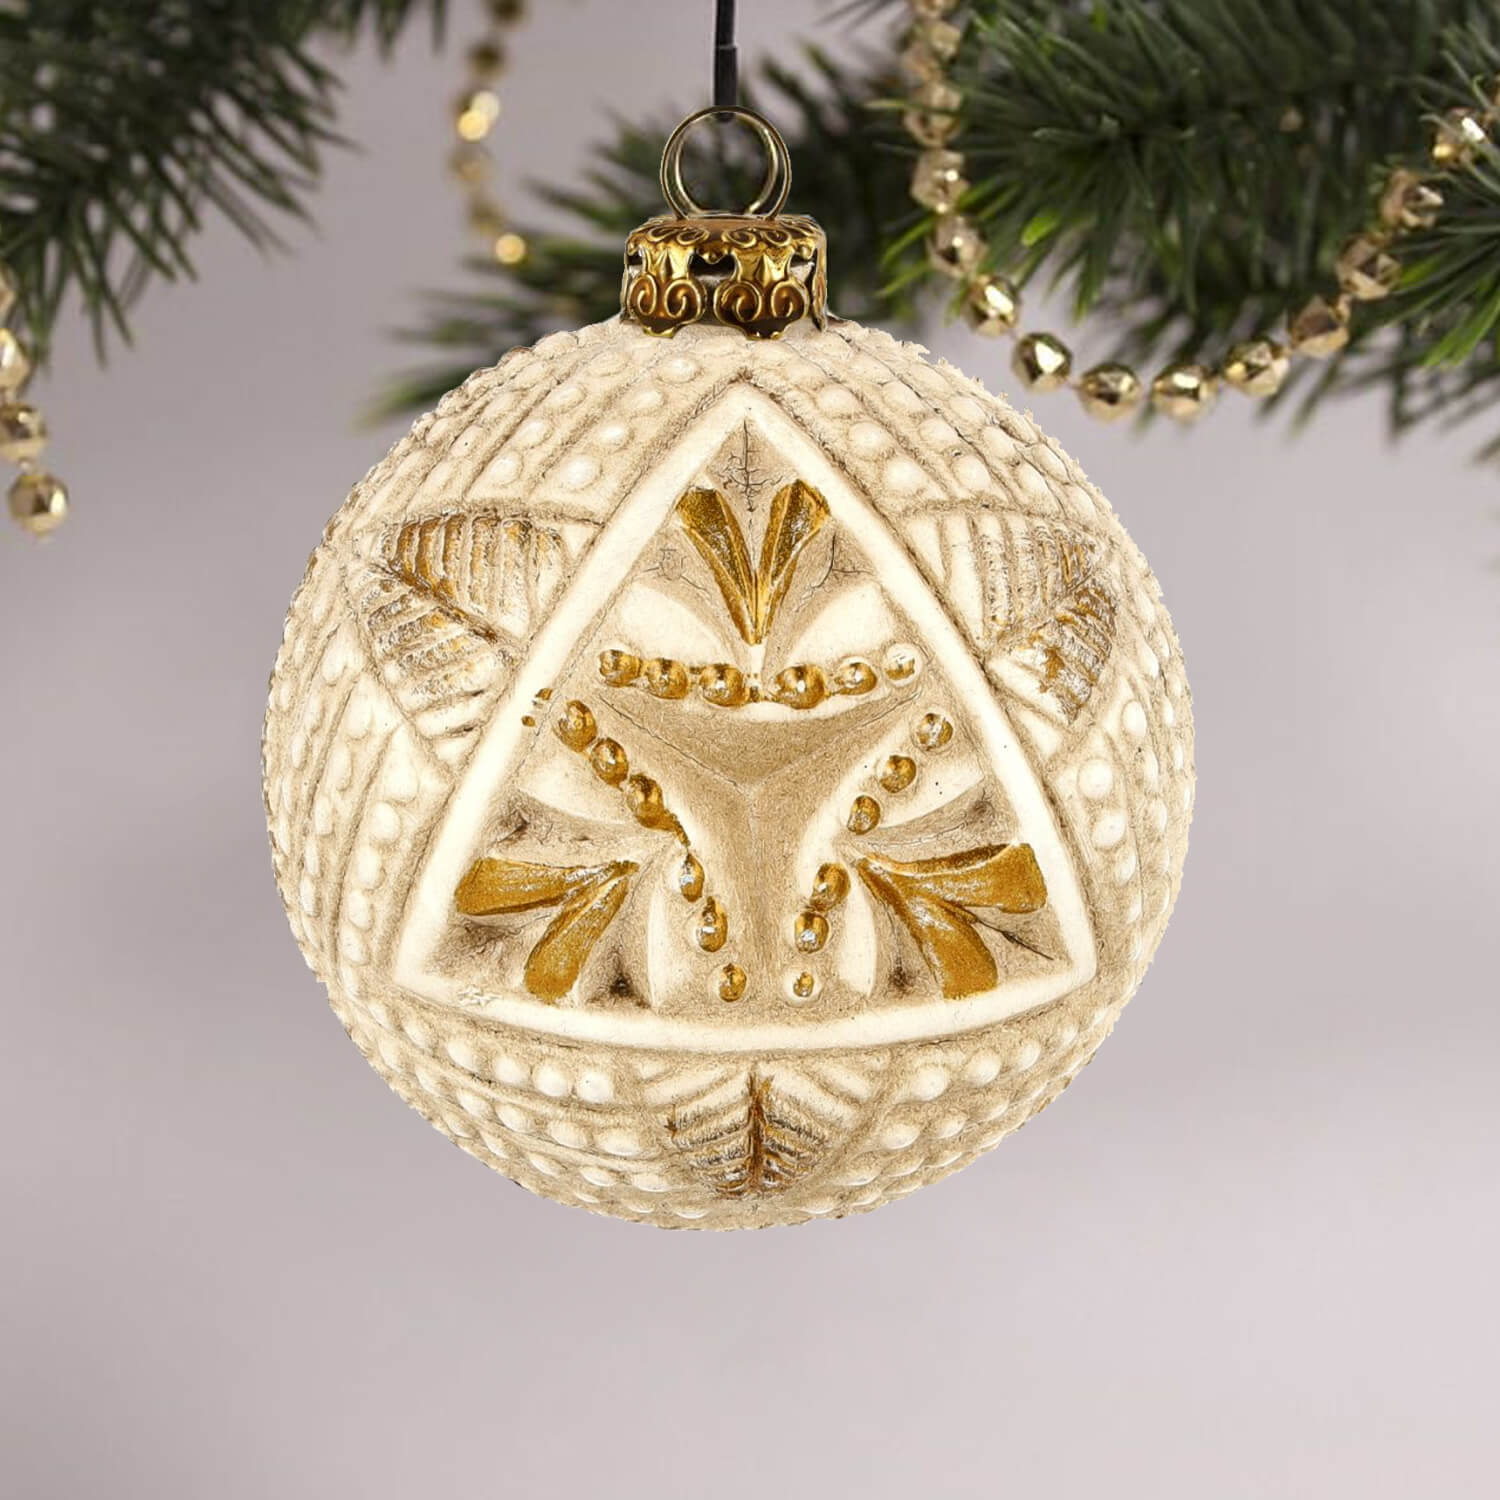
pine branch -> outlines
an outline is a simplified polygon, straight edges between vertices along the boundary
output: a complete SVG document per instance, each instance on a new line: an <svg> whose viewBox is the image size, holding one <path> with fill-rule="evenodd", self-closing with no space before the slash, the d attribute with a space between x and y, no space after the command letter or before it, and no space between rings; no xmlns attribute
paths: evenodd
<svg viewBox="0 0 1500 1500"><path fill-rule="evenodd" d="M1453 99L1455 81L1445 49L1458 30L1494 10L1480 0L1319 0L1119 0L1107 6L1075 3L1042 7L1033 0L998 0L968 38L958 71L967 99L959 141L976 170L968 212L981 222L1004 267L1023 280L1044 266L1080 316L1103 309L1125 324L1121 351L1138 360L1195 351L1259 330L1328 284L1339 245L1366 217L1373 176L1382 163L1425 145L1424 113Z"/></svg>
<svg viewBox="0 0 1500 1500"><path fill-rule="evenodd" d="M614 140L595 149L593 166L581 174L582 187L572 191L534 184L534 194L578 226L572 232L550 233L522 228L532 251L518 268L506 268L476 258L467 265L493 287L429 297L427 322L404 336L411 341L463 356L399 380L378 403L380 415L428 403L511 346L528 343L557 328L604 319L618 312L624 242L630 231L664 209L657 179L662 145L674 121L652 126L620 125ZM871 100L891 92L893 81L870 66L865 77L809 48L810 78L772 63L744 88L745 101L774 119L790 143L795 170L790 211L814 213L830 240L830 302L842 315L900 317L909 303L883 295L877 249L891 208L905 213L905 185L911 167L894 118L871 112ZM724 202L749 201L760 173L728 152L738 132L702 132L709 146L694 179L718 185L715 197Z"/></svg>
<svg viewBox="0 0 1500 1500"><path fill-rule="evenodd" d="M441 20L443 0L136 0L110 5L88 0L31 0L0 12L0 257L12 266L21 290L20 316L35 351L44 357L60 308L71 293L81 296L102 352L110 332L129 338L128 306L154 277L174 279L194 274L188 244L210 214L223 215L262 248L278 244L277 220L300 218L334 132L335 77L307 49L321 35L349 41L366 27L388 46L417 11Z"/></svg>

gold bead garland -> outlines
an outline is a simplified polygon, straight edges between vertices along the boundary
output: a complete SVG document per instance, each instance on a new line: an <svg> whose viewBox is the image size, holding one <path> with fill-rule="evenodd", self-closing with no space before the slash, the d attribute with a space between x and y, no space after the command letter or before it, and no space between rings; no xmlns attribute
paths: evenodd
<svg viewBox="0 0 1500 1500"><path fill-rule="evenodd" d="M10 268L0 261L0 456L15 464L21 471L8 490L8 506L15 521L34 536L44 536L62 523L68 511L68 490L55 476L35 466L47 442L47 426L41 411L21 397L32 370L31 354L6 322L17 301L17 288Z"/></svg>
<svg viewBox="0 0 1500 1500"><path fill-rule="evenodd" d="M1395 167L1382 184L1373 221L1345 243L1334 264L1338 291L1314 297L1288 317L1285 341L1262 335L1234 344L1216 366L1188 359L1167 365L1148 382L1127 365L1107 361L1075 375L1071 349L1052 332L1020 332L1021 295L1012 282L990 269L995 258L981 229L959 210L969 187L964 154L953 143L961 128L962 92L946 74L963 36L962 0L908 0L911 21L900 60L911 86L902 122L920 149L910 184L911 197L935 217L926 248L932 266L961 284L963 314L970 327L984 336L1016 336L1011 368L1029 389L1046 392L1071 385L1089 415L1111 422L1134 413L1148 396L1156 410L1178 421L1193 421L1213 406L1222 382L1250 397L1270 397L1282 387L1293 355L1326 359L1347 345L1354 304L1386 298L1397 286L1403 268L1393 248L1404 234L1434 226L1444 201L1434 179L1470 166L1500 120L1500 93L1489 108L1452 108L1436 121L1428 155L1431 172Z"/></svg>
<svg viewBox="0 0 1500 1500"><path fill-rule="evenodd" d="M507 41L511 31L525 16L525 0L487 0L488 30L467 50L468 79L454 106L453 127L457 140L449 159L450 172L467 194L468 225L485 244L488 254L501 266L514 267L524 262L530 250L524 237L511 228L491 185L495 160L486 142L502 112L498 84L508 61Z"/></svg>

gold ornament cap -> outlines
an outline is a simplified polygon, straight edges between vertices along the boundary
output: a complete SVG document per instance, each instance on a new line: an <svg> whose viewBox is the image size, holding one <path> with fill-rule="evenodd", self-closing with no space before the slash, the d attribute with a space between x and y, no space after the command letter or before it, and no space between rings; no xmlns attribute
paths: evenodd
<svg viewBox="0 0 1500 1500"><path fill-rule="evenodd" d="M739 329L750 338L775 338L804 318L823 328L827 319L826 238L820 225L809 217L782 213L791 185L790 155L784 139L764 117L744 107L707 107L684 120L669 138L662 159L661 184L673 214L653 218L628 236L622 290L622 318L657 336L670 337L680 328L697 322L714 322ZM682 153L691 130L706 119L727 117L745 123L758 135L767 157L766 174L756 199L738 214L709 211L694 201L682 174Z"/></svg>

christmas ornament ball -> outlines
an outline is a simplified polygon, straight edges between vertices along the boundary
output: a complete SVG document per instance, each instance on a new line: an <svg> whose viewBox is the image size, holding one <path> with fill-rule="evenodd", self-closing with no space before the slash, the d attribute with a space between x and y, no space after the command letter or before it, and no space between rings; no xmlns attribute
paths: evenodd
<svg viewBox="0 0 1500 1500"><path fill-rule="evenodd" d="M812 296L775 339L746 336L748 303L704 283L697 314L653 337L648 318L663 306L649 248L627 276L626 316L516 350L454 391L363 479L331 522L294 599L273 677L264 742L265 789L276 873L296 938L352 1039L394 1090L462 1148L540 1195L653 1225L728 1228L790 1223L870 1209L965 1166L1057 1097L1105 1037L1155 951L1179 884L1193 794L1191 709L1179 648L1152 574L1101 496L1050 438L972 379L881 332L820 316L817 266L795 273Z"/></svg>

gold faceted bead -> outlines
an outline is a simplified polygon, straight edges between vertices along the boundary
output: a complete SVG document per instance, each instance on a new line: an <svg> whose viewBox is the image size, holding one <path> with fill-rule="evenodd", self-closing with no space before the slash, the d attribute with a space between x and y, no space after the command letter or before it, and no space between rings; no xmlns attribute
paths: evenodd
<svg viewBox="0 0 1500 1500"><path fill-rule="evenodd" d="M1466 106L1448 110L1436 123L1430 150L1430 158L1434 165L1445 171L1467 165L1472 161L1477 149L1487 141L1488 135L1482 118L1477 110Z"/></svg>
<svg viewBox="0 0 1500 1500"><path fill-rule="evenodd" d="M1288 372L1290 362L1284 345L1267 338L1255 338L1237 343L1230 348L1224 360L1222 371L1225 380L1244 394L1260 397L1272 396L1279 390Z"/></svg>
<svg viewBox="0 0 1500 1500"><path fill-rule="evenodd" d="M1066 385L1071 371L1072 357L1067 347L1053 335L1043 332L1024 336L1018 342L1012 357L1012 368L1025 385L1032 389L1043 392L1056 390Z"/></svg>
<svg viewBox="0 0 1500 1500"><path fill-rule="evenodd" d="M911 136L924 146L939 147L947 144L960 128L959 109L962 103L962 92L939 76L921 84L912 94L911 107L903 116L904 126Z"/></svg>
<svg viewBox="0 0 1500 1500"><path fill-rule="evenodd" d="M474 199L469 206L468 217L469 226L479 236L492 239L505 232L507 220L500 205L486 195ZM483 148L477 148L482 155L488 155Z"/></svg>
<svg viewBox="0 0 1500 1500"><path fill-rule="evenodd" d="M1131 414L1139 407L1144 395L1143 385L1138 375L1126 365L1110 362L1093 367L1081 377L1078 388L1080 400L1088 414L1101 421L1116 421Z"/></svg>
<svg viewBox="0 0 1500 1500"><path fill-rule="evenodd" d="M466 187L476 187L487 179L493 168L493 158L485 147L477 143L463 142L453 148L449 156L449 171L455 180ZM471 225L474 219L471 211Z"/></svg>
<svg viewBox="0 0 1500 1500"><path fill-rule="evenodd" d="M963 31L961 26L950 21L939 18L917 21L908 36L911 40L924 46L936 57L946 61L955 57L962 40Z"/></svg>
<svg viewBox="0 0 1500 1500"><path fill-rule="evenodd" d="M1005 278L993 275L984 275L974 282L965 301L965 317L971 328L981 335L995 337L1008 333L1015 327L1020 314L1020 298L1015 286Z"/></svg>
<svg viewBox="0 0 1500 1500"><path fill-rule="evenodd" d="M1340 288L1356 300L1371 301L1384 298L1397 286L1401 272L1400 262L1373 236L1361 233L1345 244L1336 261L1336 272Z"/></svg>
<svg viewBox="0 0 1500 1500"><path fill-rule="evenodd" d="M977 266L985 248L983 238L973 224L961 214L940 215L929 241L929 258L933 266L947 275L959 279L967 277Z"/></svg>
<svg viewBox="0 0 1500 1500"><path fill-rule="evenodd" d="M14 463L18 463L34 460L44 448L47 436L46 422L41 412L28 402L0 402L0 456Z"/></svg>
<svg viewBox="0 0 1500 1500"><path fill-rule="evenodd" d="M0 261L0 319L7 317L14 307L20 293L13 274L8 266Z"/></svg>
<svg viewBox="0 0 1500 1500"><path fill-rule="evenodd" d="M508 267L514 267L524 263L529 253L529 244L523 236L513 231L509 231L498 236L494 241L491 253L498 264Z"/></svg>
<svg viewBox="0 0 1500 1500"><path fill-rule="evenodd" d="M506 61L505 47L498 40L485 39L475 43L469 48L466 56L468 65L474 74L486 80L492 79L502 71Z"/></svg>
<svg viewBox="0 0 1500 1500"><path fill-rule="evenodd" d="M919 40L913 40L901 52L898 61L902 71L912 82L920 84L939 79L943 71L942 60L927 46Z"/></svg>
<svg viewBox="0 0 1500 1500"><path fill-rule="evenodd" d="M498 119L501 109L499 96L491 89L479 88L462 95L455 106L454 129L463 141L476 142L484 139Z"/></svg>
<svg viewBox="0 0 1500 1500"><path fill-rule="evenodd" d="M15 334L9 328L0 328L0 390L11 391L19 389L30 376L32 367L29 355Z"/></svg>
<svg viewBox="0 0 1500 1500"><path fill-rule="evenodd" d="M487 9L491 17L497 22L504 24L517 22L524 16L526 8L525 0L487 0Z"/></svg>
<svg viewBox="0 0 1500 1500"><path fill-rule="evenodd" d="M1195 420L1212 406L1217 396L1218 382L1213 372L1201 364L1186 362L1165 367L1153 380L1151 390L1152 405L1159 411L1179 421Z"/></svg>
<svg viewBox="0 0 1500 1500"><path fill-rule="evenodd" d="M941 213L953 210L970 185L963 175L964 157L959 153L945 147L924 151L919 157L912 176L911 195L916 202Z"/></svg>
<svg viewBox="0 0 1500 1500"><path fill-rule="evenodd" d="M1291 320L1288 326L1289 342L1295 351L1304 355L1321 358L1334 354L1348 343L1350 308L1347 298L1340 297L1331 302L1320 296L1314 296Z"/></svg>
<svg viewBox="0 0 1500 1500"><path fill-rule="evenodd" d="M69 503L66 487L50 473L33 471L21 474L10 487L8 497L11 515L21 526L35 536L43 536L59 527L66 517Z"/></svg>
<svg viewBox="0 0 1500 1500"><path fill-rule="evenodd" d="M1382 223L1393 229L1414 230L1431 228L1435 224L1442 209L1443 199L1441 192L1410 169L1399 168L1391 173L1379 201L1379 216Z"/></svg>

